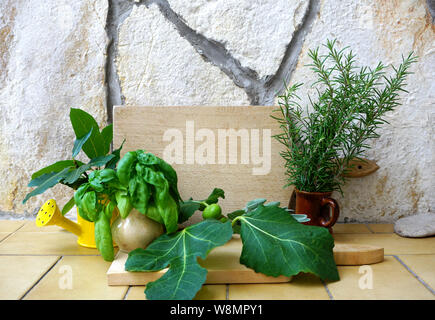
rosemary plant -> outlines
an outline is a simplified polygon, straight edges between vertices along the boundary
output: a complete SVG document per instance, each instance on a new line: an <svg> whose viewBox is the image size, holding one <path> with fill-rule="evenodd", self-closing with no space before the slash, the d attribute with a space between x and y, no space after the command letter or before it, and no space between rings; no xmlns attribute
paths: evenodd
<svg viewBox="0 0 435 320"><path fill-rule="evenodd" d="M345 181L343 174L350 169L349 161L354 158L361 158L365 150L370 149L369 140L379 137L377 129L386 122L384 115L400 105L399 96L400 91L407 92L404 87L409 68L417 59L412 52L406 58L402 56L402 62L397 68L392 66L394 73L391 77L385 74L386 68L381 62L373 69L368 67L356 67L355 62L355 55L346 48L338 51L335 47L335 40L326 42L327 55L319 55L319 48L309 51L309 56L313 62L309 65L317 76L317 80L313 84L317 92L316 102L309 97L309 103L304 110L296 93L301 83L285 87L285 92L279 96L279 106L271 116L280 123L281 133L273 137L286 147L280 154L286 162L287 186L294 185L299 191L318 192L342 191L341 187Z"/></svg>

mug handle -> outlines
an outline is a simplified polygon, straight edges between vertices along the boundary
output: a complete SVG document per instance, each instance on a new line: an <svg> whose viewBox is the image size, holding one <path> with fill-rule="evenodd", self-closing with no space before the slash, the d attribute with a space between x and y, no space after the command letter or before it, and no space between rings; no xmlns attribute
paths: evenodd
<svg viewBox="0 0 435 320"><path fill-rule="evenodd" d="M323 198L321 202L322 207L326 205L332 209L332 213L330 219L326 220L322 217L321 221L320 222L323 227L332 227L336 222L339 216L339 206L335 199L329 198Z"/></svg>

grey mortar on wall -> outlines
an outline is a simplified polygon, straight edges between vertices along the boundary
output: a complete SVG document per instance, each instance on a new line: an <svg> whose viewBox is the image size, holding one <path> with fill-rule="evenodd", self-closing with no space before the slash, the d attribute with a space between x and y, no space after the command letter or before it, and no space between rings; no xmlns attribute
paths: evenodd
<svg viewBox="0 0 435 320"><path fill-rule="evenodd" d="M427 0L428 10L430 12L432 19L432 23L435 23L435 0Z"/></svg>
<svg viewBox="0 0 435 320"><path fill-rule="evenodd" d="M108 122L113 122L113 105L122 105L124 101L116 69L115 61L117 53L118 33L119 27L120 25L130 13L133 7L133 3L131 1L121 0L108 0L108 10L106 22L106 32L108 37L107 52L107 59L105 68L106 78L106 102Z"/></svg>
<svg viewBox="0 0 435 320"><path fill-rule="evenodd" d="M157 5L162 14L176 29L181 37L187 40L203 59L217 67L224 73L239 87L244 89L252 105L272 105L277 94L281 92L285 85L291 78L291 74L296 65L302 48L305 35L310 29L320 8L320 0L310 0L303 15L303 19L296 28L293 36L287 47L279 68L274 75L267 76L260 78L256 71L248 67L244 67L226 48L224 44L208 38L189 27L186 23L171 7L167 0L130 1L126 0L109 0L109 6L106 29L109 40L107 52L106 77L108 122L112 122L113 105L122 105L126 101L123 97L115 62L117 54L117 50L119 27L132 11L133 6L144 5L148 7L152 4Z"/></svg>

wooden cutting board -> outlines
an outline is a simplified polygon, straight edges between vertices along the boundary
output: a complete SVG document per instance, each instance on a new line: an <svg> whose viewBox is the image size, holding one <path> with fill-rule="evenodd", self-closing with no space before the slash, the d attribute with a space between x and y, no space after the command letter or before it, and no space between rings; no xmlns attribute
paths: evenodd
<svg viewBox="0 0 435 320"><path fill-rule="evenodd" d="M206 283L211 284L246 283L277 283L290 282L292 278L283 276L275 277L266 276L240 264L239 260L242 248L242 242L236 234L228 243L211 251L205 260L199 259L199 264L208 270ZM383 248L365 245L353 245L336 243L334 249L334 258L337 265L362 265L371 264L383 261L384 253ZM165 273L167 269L155 272L126 272L124 266L128 255L120 251L107 272L108 284L113 286L120 285L144 285L149 282L155 281Z"/></svg>
<svg viewBox="0 0 435 320"><path fill-rule="evenodd" d="M355 266L372 264L382 262L384 259L384 248L376 246L359 244L350 244L342 243L335 241L334 252L334 258L336 265L343 266Z"/></svg>
<svg viewBox="0 0 435 320"><path fill-rule="evenodd" d="M206 283L211 284L240 283L276 283L289 282L292 278L283 276L275 277L270 277L260 273L256 273L255 271L240 264L239 259L241 253L242 245L240 238L236 235L230 241L223 246L213 249L209 254L205 260L199 259L199 264L208 270ZM109 285L143 285L147 283L158 279L168 270L166 269L156 272L126 272L124 266L128 255L121 251L117 254L116 258L107 272L108 282Z"/></svg>

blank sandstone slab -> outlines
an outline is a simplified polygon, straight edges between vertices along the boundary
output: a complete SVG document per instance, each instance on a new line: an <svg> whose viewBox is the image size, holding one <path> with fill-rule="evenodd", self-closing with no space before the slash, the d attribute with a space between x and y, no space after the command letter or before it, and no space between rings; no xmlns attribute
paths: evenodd
<svg viewBox="0 0 435 320"><path fill-rule="evenodd" d="M143 149L165 159L172 164L178 175L178 186L182 198L205 199L216 186L225 190L225 199L220 203L224 212L231 212L244 207L248 201L258 198L265 198L271 201L279 201L285 206L288 202L292 191L291 188L282 188L286 183L284 160L280 157L281 145L272 136L280 132L279 124L269 116L276 107L268 106L230 106L226 107L198 106L151 107L118 106L114 107L114 148L118 148L125 139L122 155L129 151ZM203 150L210 150L210 157L206 159L202 156L209 153ZM237 149L230 150L230 140ZM198 222L200 217L196 214L192 220ZM198 182L198 177L208 177ZM175 149L181 152L178 158ZM179 146L174 149L170 146Z"/></svg>
<svg viewBox="0 0 435 320"><path fill-rule="evenodd" d="M435 296L428 290L404 267L393 257L387 256L382 263L362 267L352 266L342 266L338 267L341 280L333 283L327 283L328 288L334 299L344 300L354 300L358 299L367 300L379 300L384 299L388 300L415 299L435 299ZM369 278L369 271L372 276L372 281ZM368 285L372 283L372 288Z"/></svg>
<svg viewBox="0 0 435 320"><path fill-rule="evenodd" d="M52 299L56 300L63 299L70 299L74 300L81 299L87 300L100 299L123 299L128 287L108 287L105 274L111 263L105 261L99 256L68 256L62 258L50 272L26 295L25 299L42 299L40 300Z"/></svg>
<svg viewBox="0 0 435 320"><path fill-rule="evenodd" d="M32 256L0 256L0 299L14 300L19 299L43 276L45 272L56 263L60 257L58 256L46 256L42 257Z"/></svg>

